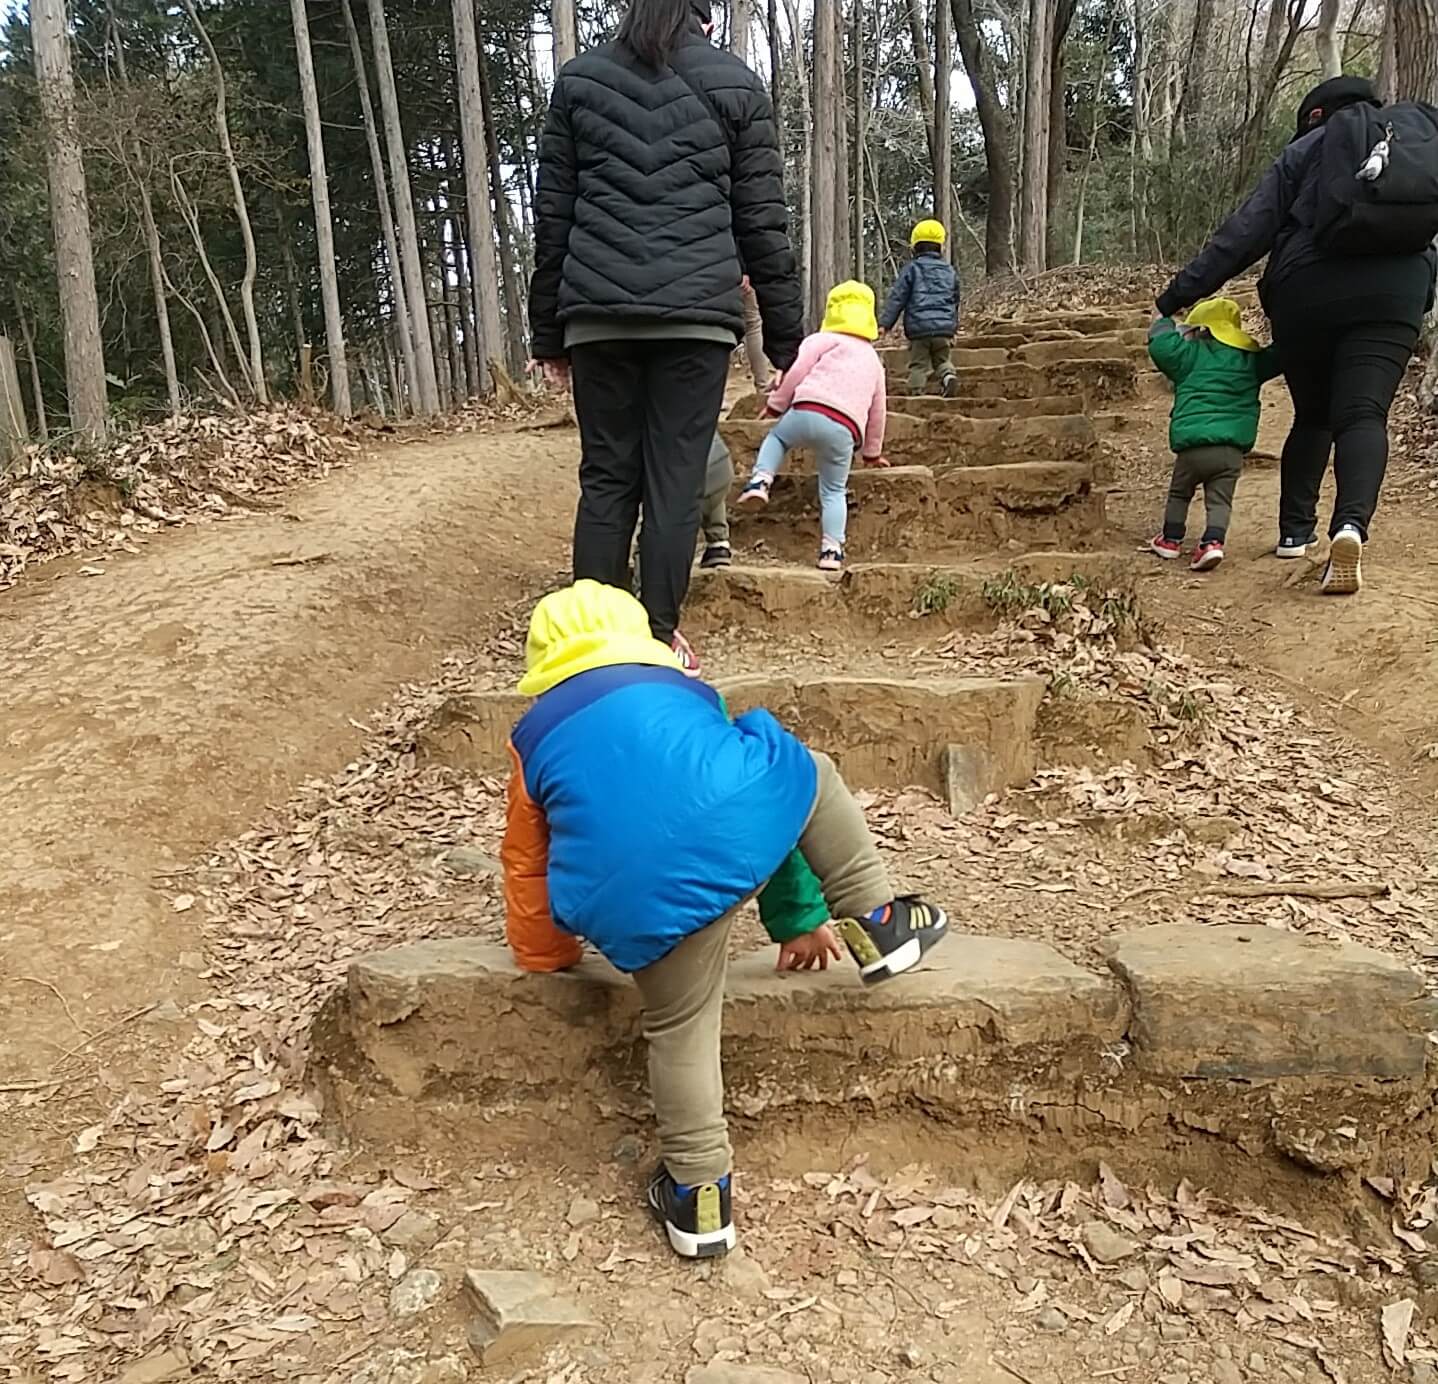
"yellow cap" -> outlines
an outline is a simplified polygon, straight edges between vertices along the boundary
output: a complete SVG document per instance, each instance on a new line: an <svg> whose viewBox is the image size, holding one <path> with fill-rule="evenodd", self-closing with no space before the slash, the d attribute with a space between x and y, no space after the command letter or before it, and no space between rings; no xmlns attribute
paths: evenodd
<svg viewBox="0 0 1438 1384"><path fill-rule="evenodd" d="M680 669L679 659L670 648L652 637L646 609L629 593L588 579L543 597L532 614L526 645L526 673L517 686L520 694L538 696L574 675L600 667L622 664L639 664Z"/></svg>
<svg viewBox="0 0 1438 1384"><path fill-rule="evenodd" d="M825 316L821 330L852 335L872 342L877 339L879 332L875 310L875 296L872 289L865 284L851 280L839 284L832 289L828 296Z"/></svg>
<svg viewBox="0 0 1438 1384"><path fill-rule="evenodd" d="M1234 300L1220 297L1207 300L1194 306L1187 314L1185 325L1204 328L1218 341L1233 348L1249 352L1257 352L1260 348L1258 342L1242 328L1241 308Z"/></svg>
<svg viewBox="0 0 1438 1384"><path fill-rule="evenodd" d="M911 248L923 243L944 244L946 237L946 230L942 223L933 219L926 219L915 225L911 234L910 242Z"/></svg>

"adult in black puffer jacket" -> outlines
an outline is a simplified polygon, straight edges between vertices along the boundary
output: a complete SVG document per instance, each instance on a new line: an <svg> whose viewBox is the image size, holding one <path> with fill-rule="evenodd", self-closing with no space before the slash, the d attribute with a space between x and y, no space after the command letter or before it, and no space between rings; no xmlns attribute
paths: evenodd
<svg viewBox="0 0 1438 1384"><path fill-rule="evenodd" d="M693 661L676 627L688 585L707 459L722 401L730 355L745 331L740 282L747 272L762 312L766 355L782 370L792 363L804 333L798 268L789 238L780 154L771 103L761 80L734 56L711 46L710 0L633 0L616 39L566 64L556 82L542 144L536 206L536 266L529 291L532 352L556 383L571 375L582 442L581 495L575 532L574 576L624 587L641 498L645 517L639 545L642 594L654 635Z"/></svg>
<svg viewBox="0 0 1438 1384"><path fill-rule="evenodd" d="M1359 559L1377 503L1388 456L1387 416L1433 298L1435 259L1433 251L1407 256L1333 256L1320 249L1313 234L1326 121L1336 112L1358 103L1382 104L1367 79L1342 76L1319 85L1299 106L1296 134L1252 194L1157 300L1159 311L1168 317L1215 293L1226 281L1270 255L1259 293L1271 322L1296 416L1283 451L1278 556L1299 557L1316 541L1317 504L1330 450L1334 449L1337 495L1329 534L1335 541L1322 589L1333 594L1349 594L1361 585Z"/></svg>

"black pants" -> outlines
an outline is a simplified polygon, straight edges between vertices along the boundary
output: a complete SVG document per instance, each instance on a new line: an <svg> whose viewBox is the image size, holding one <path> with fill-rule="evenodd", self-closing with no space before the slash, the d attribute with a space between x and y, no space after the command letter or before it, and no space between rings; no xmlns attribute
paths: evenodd
<svg viewBox="0 0 1438 1384"><path fill-rule="evenodd" d="M1347 524L1356 527L1366 540L1380 492L1388 457L1387 416L1417 341L1417 329L1399 322L1325 326L1314 322L1292 323L1280 319L1273 325L1296 418L1282 454L1279 536L1305 540L1316 533L1319 493L1332 448L1337 491L1330 536Z"/></svg>
<svg viewBox="0 0 1438 1384"><path fill-rule="evenodd" d="M576 520L573 565L575 580L590 579L626 589L631 548L641 503L644 517L639 542L641 594L655 638L670 642L688 589L709 453L722 403L732 347L703 340L617 340L576 346L571 353L573 391L582 444L580 472L581 496Z"/></svg>

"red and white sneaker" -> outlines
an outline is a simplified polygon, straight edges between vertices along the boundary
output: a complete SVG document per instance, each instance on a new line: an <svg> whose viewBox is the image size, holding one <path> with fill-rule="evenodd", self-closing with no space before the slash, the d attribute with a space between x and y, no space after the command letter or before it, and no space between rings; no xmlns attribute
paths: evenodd
<svg viewBox="0 0 1438 1384"><path fill-rule="evenodd" d="M687 678L698 679L701 675L701 666L699 658L694 649L683 635L676 631L671 642L671 647L679 661L681 670Z"/></svg>
<svg viewBox="0 0 1438 1384"><path fill-rule="evenodd" d="M1167 539L1160 533L1149 541L1149 550L1159 557L1166 560L1173 560L1181 556L1182 550L1181 542Z"/></svg>
<svg viewBox="0 0 1438 1384"><path fill-rule="evenodd" d="M1191 570L1197 572L1205 572L1215 569L1224 559L1225 554L1222 542L1215 540L1201 543L1195 548L1190 565Z"/></svg>

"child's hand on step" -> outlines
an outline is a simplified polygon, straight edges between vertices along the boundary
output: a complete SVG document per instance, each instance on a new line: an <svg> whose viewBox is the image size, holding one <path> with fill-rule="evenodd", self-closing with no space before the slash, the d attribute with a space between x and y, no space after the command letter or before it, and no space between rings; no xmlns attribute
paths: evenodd
<svg viewBox="0 0 1438 1384"><path fill-rule="evenodd" d="M891 464L887 457L882 455L872 458L866 457L862 460L865 467L877 469L889 469Z"/></svg>
<svg viewBox="0 0 1438 1384"><path fill-rule="evenodd" d="M827 970L830 959L838 960L842 954L839 942L831 926L826 923L809 933L781 944L776 968L779 972L816 969Z"/></svg>

